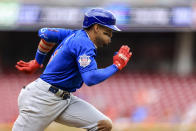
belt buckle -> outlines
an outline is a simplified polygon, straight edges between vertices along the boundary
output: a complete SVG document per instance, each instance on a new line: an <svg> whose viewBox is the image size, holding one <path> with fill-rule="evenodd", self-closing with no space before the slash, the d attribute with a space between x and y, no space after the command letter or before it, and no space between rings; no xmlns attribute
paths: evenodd
<svg viewBox="0 0 196 131"><path fill-rule="evenodd" d="M70 93L69 92L65 92L65 91L61 94L60 98L61 97L64 99L70 98Z"/></svg>
<svg viewBox="0 0 196 131"><path fill-rule="evenodd" d="M48 89L55 94L55 95L64 99L70 98L70 93L66 91L64 91L54 86L50 86L53 87Z"/></svg>
<svg viewBox="0 0 196 131"><path fill-rule="evenodd" d="M61 96L64 92L63 90L59 89L58 90L56 93L57 96Z"/></svg>

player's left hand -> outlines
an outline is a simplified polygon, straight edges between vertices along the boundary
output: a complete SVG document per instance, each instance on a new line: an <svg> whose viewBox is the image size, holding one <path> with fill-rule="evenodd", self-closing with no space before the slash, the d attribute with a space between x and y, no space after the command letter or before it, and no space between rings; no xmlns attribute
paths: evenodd
<svg viewBox="0 0 196 131"><path fill-rule="evenodd" d="M28 62L25 62L21 60L18 62L17 63L15 66L19 71L29 74L32 74L38 70L38 69L43 67L43 65L38 64L38 63L35 59Z"/></svg>
<svg viewBox="0 0 196 131"><path fill-rule="evenodd" d="M121 47L115 56L113 56L113 64L116 65L119 70L122 70L127 64L129 60L132 55L132 52L130 52L130 48L126 45L125 45L121 46Z"/></svg>

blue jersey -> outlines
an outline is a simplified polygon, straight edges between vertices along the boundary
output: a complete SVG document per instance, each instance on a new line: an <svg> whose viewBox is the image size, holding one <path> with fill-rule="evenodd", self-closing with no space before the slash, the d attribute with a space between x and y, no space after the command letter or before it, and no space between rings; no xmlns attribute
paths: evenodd
<svg viewBox="0 0 196 131"><path fill-rule="evenodd" d="M40 77L40 78L49 83L52 85L56 86L61 89L71 92L74 92L82 86L83 82L81 75L83 73L88 71L95 70L97 69L97 65L95 60L96 54L96 50L95 46L88 36L86 32L83 30L69 30L57 28L44 28L39 31L39 36L48 42L54 42L58 44L57 48L56 48L51 57L43 73Z"/></svg>

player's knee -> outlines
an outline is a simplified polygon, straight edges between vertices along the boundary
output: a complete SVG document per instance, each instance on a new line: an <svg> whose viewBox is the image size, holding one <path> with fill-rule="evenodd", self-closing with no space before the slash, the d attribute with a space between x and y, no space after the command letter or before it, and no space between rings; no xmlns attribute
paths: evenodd
<svg viewBox="0 0 196 131"><path fill-rule="evenodd" d="M112 121L108 119L109 120L100 120L98 123L98 129L102 129L103 130L104 128L104 131L111 131L112 127Z"/></svg>

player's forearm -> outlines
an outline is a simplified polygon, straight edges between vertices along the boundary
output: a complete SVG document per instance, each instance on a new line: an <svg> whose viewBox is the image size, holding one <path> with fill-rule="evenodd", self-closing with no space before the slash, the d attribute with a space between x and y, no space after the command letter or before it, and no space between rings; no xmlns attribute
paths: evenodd
<svg viewBox="0 0 196 131"><path fill-rule="evenodd" d="M38 48L41 52L46 53L48 53L55 45L55 43L46 42L44 39L41 39L39 43Z"/></svg>
<svg viewBox="0 0 196 131"><path fill-rule="evenodd" d="M99 83L105 80L111 76L118 71L118 68L114 65L110 65L112 66L109 66L103 69L99 69L86 72L82 74L82 76L83 80L86 85L91 86Z"/></svg>
<svg viewBox="0 0 196 131"><path fill-rule="evenodd" d="M55 45L55 43L51 43L47 42L43 39L41 39L39 43L35 58L37 62L41 65L43 62L47 54Z"/></svg>

